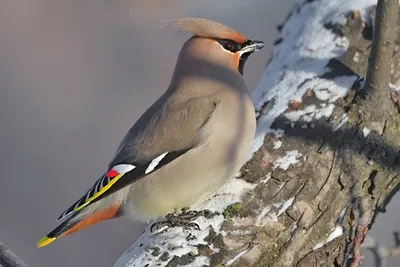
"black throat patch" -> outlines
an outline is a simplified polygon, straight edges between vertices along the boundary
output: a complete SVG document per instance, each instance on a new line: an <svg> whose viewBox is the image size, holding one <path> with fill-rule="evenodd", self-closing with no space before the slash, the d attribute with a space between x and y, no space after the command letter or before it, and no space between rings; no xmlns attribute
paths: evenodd
<svg viewBox="0 0 400 267"><path fill-rule="evenodd" d="M242 54L239 60L239 62L238 71L239 71L241 75L243 75L244 67L245 64L247 60L251 54L253 52L245 52L247 53Z"/></svg>

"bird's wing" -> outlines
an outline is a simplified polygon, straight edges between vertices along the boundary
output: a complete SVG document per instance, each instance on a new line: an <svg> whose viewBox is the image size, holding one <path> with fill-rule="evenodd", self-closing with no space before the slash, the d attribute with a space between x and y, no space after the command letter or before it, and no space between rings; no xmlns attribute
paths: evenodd
<svg viewBox="0 0 400 267"><path fill-rule="evenodd" d="M147 175L158 170L170 162L178 159L196 145L202 128L208 121L217 106L218 102L205 98L195 98L178 105L174 105L163 112L154 112L153 105L131 129L127 134L118 149L116 154L111 162L109 169L83 196L59 216L58 221L90 205ZM147 122L143 124L142 118L148 116L148 111L153 112L153 116L146 117Z"/></svg>

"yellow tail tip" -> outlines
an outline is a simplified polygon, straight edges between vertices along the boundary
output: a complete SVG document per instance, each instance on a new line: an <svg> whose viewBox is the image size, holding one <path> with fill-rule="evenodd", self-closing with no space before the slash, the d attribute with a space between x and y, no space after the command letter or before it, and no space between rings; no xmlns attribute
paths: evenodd
<svg viewBox="0 0 400 267"><path fill-rule="evenodd" d="M53 238L46 236L44 237L40 240L38 241L37 246L38 248L46 246L54 241L57 238L51 237Z"/></svg>

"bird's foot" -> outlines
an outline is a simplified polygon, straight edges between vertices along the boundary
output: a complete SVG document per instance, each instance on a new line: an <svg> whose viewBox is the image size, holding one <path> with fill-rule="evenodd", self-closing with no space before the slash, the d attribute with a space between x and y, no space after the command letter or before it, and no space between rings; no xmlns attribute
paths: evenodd
<svg viewBox="0 0 400 267"><path fill-rule="evenodd" d="M157 230L157 231L165 227L169 228L174 227L181 227L189 229L193 228L197 230L201 230L200 229L199 225L193 221L202 216L207 218L211 218L216 215L209 210L204 210L200 211L190 210L187 208L183 208L179 214L175 212L167 214L164 221L157 222L151 225L150 231Z"/></svg>

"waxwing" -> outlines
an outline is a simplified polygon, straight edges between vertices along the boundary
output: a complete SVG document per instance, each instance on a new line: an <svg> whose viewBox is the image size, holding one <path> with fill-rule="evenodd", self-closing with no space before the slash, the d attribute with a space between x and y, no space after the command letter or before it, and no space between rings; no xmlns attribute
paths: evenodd
<svg viewBox="0 0 400 267"><path fill-rule="evenodd" d="M66 219L61 224L38 242L38 247L46 246L56 239L102 221L126 215L140 221L148 222L192 205L215 192L238 173L241 167L245 163L251 146L256 124L254 107L242 76L245 62L251 53L260 49L264 46L263 42L250 40L240 33L219 23L210 20L198 18L183 18L166 22L167 26L180 31L190 32L194 35L185 42L179 54L170 84L164 93L139 119L130 129L119 146L106 171L82 197L60 215L59 220Z"/></svg>

